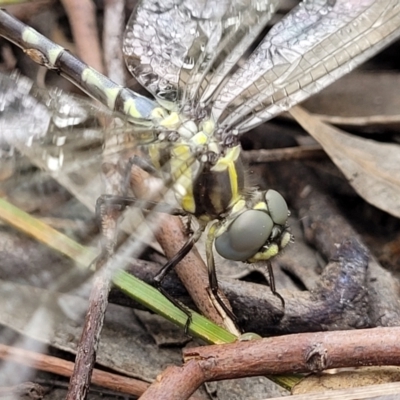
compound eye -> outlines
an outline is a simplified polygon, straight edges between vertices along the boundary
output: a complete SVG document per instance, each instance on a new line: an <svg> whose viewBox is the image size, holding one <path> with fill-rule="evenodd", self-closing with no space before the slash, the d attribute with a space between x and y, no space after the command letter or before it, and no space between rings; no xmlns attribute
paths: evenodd
<svg viewBox="0 0 400 400"><path fill-rule="evenodd" d="M273 221L266 212L257 210L247 210L236 218L230 225L227 230L215 239L215 247L218 253L223 257L230 260L241 261L245 261L254 256L259 250L268 240L271 234L273 226Z"/></svg>
<svg viewBox="0 0 400 400"><path fill-rule="evenodd" d="M284 226L287 221L289 213L288 207L286 202L282 195L278 192L274 190L268 190L265 196L265 199L268 206L269 213L274 223L280 225Z"/></svg>

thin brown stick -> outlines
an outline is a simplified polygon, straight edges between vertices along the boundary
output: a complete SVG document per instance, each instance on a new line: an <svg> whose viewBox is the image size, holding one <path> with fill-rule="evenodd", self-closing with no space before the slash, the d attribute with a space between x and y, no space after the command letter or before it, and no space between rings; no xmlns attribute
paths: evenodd
<svg viewBox="0 0 400 400"><path fill-rule="evenodd" d="M74 367L74 363L55 357L37 353L0 344L0 358L23 364L44 371L67 377L71 377ZM92 376L92 383L99 386L120 392L137 396L139 396L149 387L148 383L140 381L136 379L125 377L96 369L94 369Z"/></svg>
<svg viewBox="0 0 400 400"><path fill-rule="evenodd" d="M271 149L266 150L262 149L258 150L244 151L242 156L244 160L248 163L259 163L272 162L293 160L310 159L314 159L327 158L326 154L322 148L319 144L314 144L316 145L311 145L285 148Z"/></svg>
<svg viewBox="0 0 400 400"><path fill-rule="evenodd" d="M315 393L309 393L290 396L280 397L279 400L355 400L353 399L362 400L393 400L397 399L400 392L400 382L393 382L395 383L390 383L371 385L361 387L335 390L327 390L323 392Z"/></svg>
<svg viewBox="0 0 400 400"><path fill-rule="evenodd" d="M121 46L123 33L125 26L124 0L106 0L104 3L104 20L103 41L106 75L112 80L121 85L125 85L125 74L126 70Z"/></svg>
<svg viewBox="0 0 400 400"><path fill-rule="evenodd" d="M99 40L99 36L97 26L95 4L90 0L62 0L63 5L68 15L77 49L78 56L86 63L93 68L100 72L104 71L101 48Z"/></svg>
<svg viewBox="0 0 400 400"><path fill-rule="evenodd" d="M190 361L181 367L172 366L167 368L163 373L158 376L156 380L146 391L140 398L142 400L155 400L153 399L161 400L168 399L181 400L188 399L193 392L204 382L204 377L202 369L196 361Z"/></svg>
<svg viewBox="0 0 400 400"><path fill-rule="evenodd" d="M4 7L8 12L24 22L29 20L34 15L36 15L42 11L47 10L53 6L54 0L40 0L33 2L11 5L4 5Z"/></svg>
<svg viewBox="0 0 400 400"><path fill-rule="evenodd" d="M87 312L81 337L78 345L74 371L71 377L69 388L67 396L67 400L85 400L90 384L92 372L96 361L96 355L108 303L108 296L111 286L112 271L114 264L112 258L115 251L115 244L118 226L118 219L120 216L120 209L106 208L99 208L101 223L101 231L103 239L102 248L102 255L96 259L96 270L98 271L94 279L89 300L89 308ZM107 191L113 193L118 193L121 189L120 175L116 173L112 174L104 175L104 179ZM115 182L119 182L116 187L111 184Z"/></svg>
<svg viewBox="0 0 400 400"><path fill-rule="evenodd" d="M76 400L85 399L89 388L94 365L96 361L96 354L100 338L100 334L103 326L105 313L108 303L108 295L111 283L111 279L109 271L105 268L94 277L93 284L89 301L89 309L85 318L85 322L81 337L78 346L74 369L70 382L68 393L66 399L69 400Z"/></svg>
<svg viewBox="0 0 400 400"><path fill-rule="evenodd" d="M397 126L400 122L400 115L381 115L355 116L343 116L327 115L313 114L313 116L320 119L325 122L333 125L344 126L365 126L369 127L374 126L383 126L385 127L392 124Z"/></svg>

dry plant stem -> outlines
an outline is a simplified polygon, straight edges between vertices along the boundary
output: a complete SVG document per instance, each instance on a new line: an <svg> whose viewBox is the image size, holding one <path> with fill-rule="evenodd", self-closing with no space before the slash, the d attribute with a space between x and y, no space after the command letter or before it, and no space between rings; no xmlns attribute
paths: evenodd
<svg viewBox="0 0 400 400"><path fill-rule="evenodd" d="M318 143L314 145L302 146L287 148L283 148L263 150L256 150L243 152L243 159L247 162L254 162L258 163L273 162L293 160L310 159L315 159L326 158L326 154Z"/></svg>
<svg viewBox="0 0 400 400"><path fill-rule="evenodd" d="M362 400L394 400L398 399L400 391L400 385L399 381L394 383L390 383L371 385L354 388L331 390L327 390L323 392L302 394L282 397L278 400L355 400L353 399Z"/></svg>
<svg viewBox="0 0 400 400"><path fill-rule="evenodd" d="M201 378L205 381L242 378L249 376L258 376L276 374L317 372L329 368L335 368L374 365L400 365L400 346L398 342L400 328L377 328L368 330L343 331L311 333L291 335L223 345L217 345L186 349L183 353L185 364L182 368L167 369L150 387L140 399L184 400L199 386ZM185 388L185 393L181 395L171 386L173 381L190 381L191 389Z"/></svg>
<svg viewBox="0 0 400 400"><path fill-rule="evenodd" d="M75 363L54 357L0 344L0 358L6 360L17 362L44 371L67 377L71 377ZM135 379L121 376L100 370L94 368L92 376L92 382L93 384L119 392L139 396L149 387L149 384Z"/></svg>
<svg viewBox="0 0 400 400"><path fill-rule="evenodd" d="M190 361L181 367L173 366L168 367L162 374L161 373L140 398L142 400L151 400L155 399L160 400L170 399L179 400L188 399L193 392L205 381L202 369L196 361Z"/></svg>
<svg viewBox="0 0 400 400"><path fill-rule="evenodd" d="M23 21L28 21L34 15L42 11L46 10L54 4L54 0L41 0L33 2L3 6L9 13L13 15L17 18Z"/></svg>
<svg viewBox="0 0 400 400"><path fill-rule="evenodd" d="M89 301L89 307L85 317L85 321L81 337L78 346L74 370L70 380L69 391L68 389L67 400L85 400L90 384L92 372L96 361L96 355L100 338L101 331L103 326L105 314L108 303L108 295L111 287L112 269L112 256L114 253L114 246L117 227L117 222L119 214L118 210L108 210L108 214L102 215L101 228L105 243L103 244L104 254L96 259L96 274L92 286Z"/></svg>
<svg viewBox="0 0 400 400"><path fill-rule="evenodd" d="M400 346L398 342L400 327L393 328L376 328L365 330L308 333L268 338L246 342L237 342L232 344L185 349L183 353L184 361L196 360L201 365L206 381L240 378L246 376L253 376L275 374L318 372L326 369L362 366L393 365L400 365Z"/></svg>
<svg viewBox="0 0 400 400"><path fill-rule="evenodd" d="M105 266L103 269L97 273L94 279L89 300L89 308L85 318L85 322L80 341L78 345L74 371L71 377L68 393L66 399L69 400L78 400L85 399L90 385L91 377L96 359L96 354L100 338L100 334L103 326L105 313L108 302L108 295L111 284L111 277L109 272Z"/></svg>
<svg viewBox="0 0 400 400"><path fill-rule="evenodd" d="M303 165L295 164L289 171L282 168L274 172L285 185L291 190L287 192L291 197L290 202L298 211L298 217L303 223L307 238L312 242L325 257L329 258L335 250L335 245L346 238L354 238L363 243L362 239L340 213L329 197L320 190L315 178ZM376 261L371 255L369 265L368 291L370 302L369 315L373 326L400 326L400 317L399 286L397 280Z"/></svg>
<svg viewBox="0 0 400 400"><path fill-rule="evenodd" d="M108 303L108 297L111 286L112 273L114 268L113 263L118 225L118 220L121 213L119 208L108 208L100 207L99 212L100 225L102 237L102 254L97 258L95 267L97 272L93 281L89 302L89 307L87 312L81 337L78 345L74 371L70 381L69 390L67 396L67 400L85 400L90 384L91 376L96 360L96 356L101 332ZM121 181L122 178L115 168L108 168L107 164L103 164L103 176L106 192L119 194L122 186Z"/></svg>
<svg viewBox="0 0 400 400"><path fill-rule="evenodd" d="M175 268L176 271L183 284L187 289L190 295L202 314L220 326L224 326L224 322L221 316L213 306L208 296L207 291L209 284L206 266L195 248L193 248L189 253ZM187 239L184 233L184 228L181 219L173 216L160 214L160 224L155 235L158 241L162 247L168 259L172 258L180 250ZM148 189L146 186L146 179L148 176L144 171L133 165L131 177L131 187L133 187L135 193L138 198L148 198Z"/></svg>
<svg viewBox="0 0 400 400"><path fill-rule="evenodd" d="M400 115L373 115L358 117L351 117L328 115L322 115L314 114L314 117L316 117L327 123L334 125L343 126L347 127L350 126L355 126L359 127L365 126L371 129L376 126L379 127L387 127L391 125L399 126L398 125L400 122Z"/></svg>
<svg viewBox="0 0 400 400"><path fill-rule="evenodd" d="M77 49L78 56L86 63L93 68L102 73L104 70L102 58L102 53L99 40L99 36L97 28L96 11L95 6L92 0L62 0L63 5L68 15Z"/></svg>
<svg viewBox="0 0 400 400"><path fill-rule="evenodd" d="M104 20L103 43L104 50L105 68L107 76L115 82L121 85L125 85L125 73L126 69L121 46L123 33L125 26L125 11L124 7L125 5L123 0L106 0L104 4L105 9L104 12Z"/></svg>

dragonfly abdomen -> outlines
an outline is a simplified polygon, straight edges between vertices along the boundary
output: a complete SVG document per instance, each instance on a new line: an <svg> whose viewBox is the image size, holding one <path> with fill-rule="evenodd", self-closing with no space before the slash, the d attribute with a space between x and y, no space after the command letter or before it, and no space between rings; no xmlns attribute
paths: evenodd
<svg viewBox="0 0 400 400"><path fill-rule="evenodd" d="M47 39L32 28L26 25L9 15L4 11L0 11L0 35L5 36L11 41L23 49L26 54L35 62L59 73L91 96L100 101L112 110L120 112L135 120L150 120L161 117L165 114L164 110L155 102L128 89L113 82L103 75L80 60L74 57L69 51Z"/></svg>

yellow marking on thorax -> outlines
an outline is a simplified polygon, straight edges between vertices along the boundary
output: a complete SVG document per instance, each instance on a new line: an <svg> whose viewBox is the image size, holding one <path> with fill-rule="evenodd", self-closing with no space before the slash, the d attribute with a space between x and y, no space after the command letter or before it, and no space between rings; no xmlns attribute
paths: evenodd
<svg viewBox="0 0 400 400"><path fill-rule="evenodd" d="M204 121L201 127L202 130L205 134L210 135L214 132L215 128L215 124L213 120L209 119L205 121Z"/></svg>
<svg viewBox="0 0 400 400"><path fill-rule="evenodd" d="M240 146L236 146L230 149L229 149L227 153L224 157L220 158L216 164L211 170L219 172L227 169L228 171L230 182L232 197L231 201L234 205L239 197L238 188L238 178L235 163L240 155L240 150L241 150Z"/></svg>
<svg viewBox="0 0 400 400"><path fill-rule="evenodd" d="M231 212L233 214L237 213L241 211L246 207L246 203L244 199L237 201L234 205Z"/></svg>
<svg viewBox="0 0 400 400"><path fill-rule="evenodd" d="M157 120L161 120L166 118L167 116L168 115L166 110L162 107L155 107L151 112L151 118Z"/></svg>
<svg viewBox="0 0 400 400"><path fill-rule="evenodd" d="M168 129L176 129L182 123L179 114L176 112L171 112L168 116L161 121L160 122L160 126L164 127Z"/></svg>
<svg viewBox="0 0 400 400"><path fill-rule="evenodd" d="M151 144L147 145L147 151L152 164L156 169L161 169L160 160L160 152L159 145L157 144Z"/></svg>
<svg viewBox="0 0 400 400"><path fill-rule="evenodd" d="M192 139L193 143L197 145L204 145L208 143L209 137L202 131L194 135Z"/></svg>
<svg viewBox="0 0 400 400"><path fill-rule="evenodd" d="M177 143L172 146L171 150L171 154L174 158L179 159L182 161L184 160L188 160L192 155L190 148L187 144L181 144Z"/></svg>
<svg viewBox="0 0 400 400"><path fill-rule="evenodd" d="M254 211L255 210L259 210L266 211L268 212L268 208L266 203L264 202L266 201L261 201L263 202L259 202L253 206Z"/></svg>
<svg viewBox="0 0 400 400"><path fill-rule="evenodd" d="M189 213L194 214L196 209L196 207L194 199L193 191L192 190L187 192L187 195L183 196L181 199L181 205L183 209Z"/></svg>
<svg viewBox="0 0 400 400"><path fill-rule="evenodd" d="M174 188L182 208L187 212L194 213L196 207L193 192L193 172L190 166L193 165L191 161L193 155L188 145L178 144L171 149L171 172L174 182Z"/></svg>

